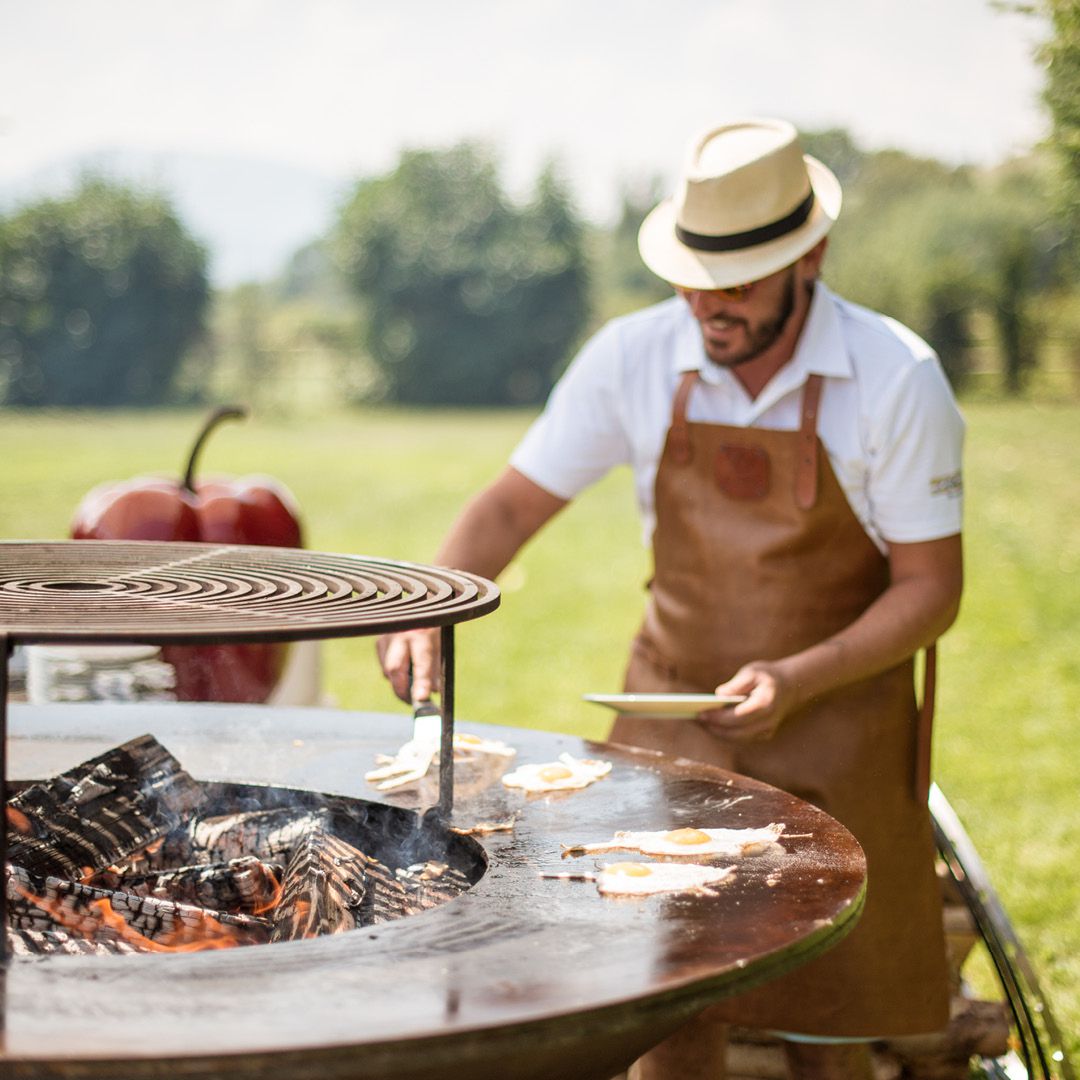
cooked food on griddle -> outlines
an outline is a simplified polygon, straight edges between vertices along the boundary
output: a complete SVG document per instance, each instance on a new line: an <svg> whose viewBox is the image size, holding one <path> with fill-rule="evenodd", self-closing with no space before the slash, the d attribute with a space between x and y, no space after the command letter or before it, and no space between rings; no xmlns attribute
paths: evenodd
<svg viewBox="0 0 1080 1080"><path fill-rule="evenodd" d="M769 845L777 842L784 830L784 824L772 823L763 828L730 829L720 828L703 829L693 828L681 828L665 831L617 831L610 840L585 844L563 845L563 856L573 856L614 851L635 851L650 855L699 857L704 855L733 857L759 853Z"/></svg>
<svg viewBox="0 0 1080 1080"><path fill-rule="evenodd" d="M556 762L522 765L502 777L502 783L507 787L518 788L530 793L558 791L583 788L607 775L611 769L611 763L594 759L578 759L564 752Z"/></svg>
<svg viewBox="0 0 1080 1080"><path fill-rule="evenodd" d="M619 862L601 866L596 877L598 891L604 894L617 895L642 895L666 892L709 892L709 887L719 884L734 874L734 867L716 867L688 864L666 863Z"/></svg>

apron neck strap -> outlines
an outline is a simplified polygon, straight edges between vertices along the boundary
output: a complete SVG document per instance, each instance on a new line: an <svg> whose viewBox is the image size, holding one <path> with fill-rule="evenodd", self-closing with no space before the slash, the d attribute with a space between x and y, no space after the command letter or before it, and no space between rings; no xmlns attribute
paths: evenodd
<svg viewBox="0 0 1080 1080"><path fill-rule="evenodd" d="M819 374L811 374L806 381L802 396L800 428L798 434L798 453L795 483L795 498L797 506L804 511L812 508L817 498L819 442L817 436L817 420L824 377Z"/></svg>
<svg viewBox="0 0 1080 1080"><path fill-rule="evenodd" d="M692 451L686 414L688 398L698 378L698 370L690 370L682 373L673 402L671 423L668 436L668 444L672 458L676 464L685 465L691 461Z"/></svg>
<svg viewBox="0 0 1080 1080"><path fill-rule="evenodd" d="M924 657L923 692L917 725L916 756L915 796L921 807L927 804L931 781L932 733L935 707L936 671L937 650L935 642L926 648Z"/></svg>

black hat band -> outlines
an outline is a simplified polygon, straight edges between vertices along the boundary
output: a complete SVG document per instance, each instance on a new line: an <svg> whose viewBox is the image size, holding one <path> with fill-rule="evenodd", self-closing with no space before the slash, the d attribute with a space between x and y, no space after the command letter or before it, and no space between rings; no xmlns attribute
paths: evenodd
<svg viewBox="0 0 1080 1080"><path fill-rule="evenodd" d="M722 235L710 235L691 232L676 224L675 231L677 238L686 246L696 250L710 252L724 252L741 250L763 244L792 232L804 224L809 217L815 202L815 196L812 189L808 196L789 214L778 220L763 226L742 232Z"/></svg>

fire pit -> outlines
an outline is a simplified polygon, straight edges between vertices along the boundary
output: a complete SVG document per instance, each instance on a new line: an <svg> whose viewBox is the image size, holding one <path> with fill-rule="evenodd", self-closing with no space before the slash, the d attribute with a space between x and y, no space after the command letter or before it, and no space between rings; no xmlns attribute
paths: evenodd
<svg viewBox="0 0 1080 1080"><path fill-rule="evenodd" d="M850 929L862 903L865 865L859 845L835 820L783 792L707 766L541 732L468 726L517 748L516 763L551 761L563 752L611 761L611 774L584 790L533 798L500 785L497 770L460 766L452 805L445 797L445 769L415 789L379 795L363 778L377 754L393 751L411 735L411 718L381 714L218 705L13 706L10 711L9 767L22 788L150 733L211 795L278 805L293 799L316 808L340 800L397 823L388 833L423 839L422 857L456 865L471 881L460 895L406 917L309 939L191 954L13 956L4 970L6 1032L0 1056L4 1077L164 1078L162 1077L435 1079L453 1071L472 1077L607 1079L710 1002L786 970L825 949ZM560 845L601 839L621 829L748 827L784 823L782 842L764 854L740 859L733 877L712 892L619 899L600 895L593 883L540 876L594 868L594 859L565 860ZM109 640L161 639L151 624ZM477 827L508 822L510 831L471 834ZM328 636L326 621L312 620L317 635Z"/></svg>
<svg viewBox="0 0 1080 1080"><path fill-rule="evenodd" d="M366 801L273 787L196 781L156 739L145 734L43 782L28 785L9 802L11 884L8 900L8 946L14 956L189 951L298 940L356 929L411 915L457 896L480 879L486 863L475 841L448 832L437 819Z"/></svg>
<svg viewBox="0 0 1080 1080"><path fill-rule="evenodd" d="M450 826L459 829L516 817L512 832L449 839L475 841L488 865L485 874L462 896L412 917L329 937L197 954L13 958L8 966L5 1077L206 1077L433 1078L455 1071L471 1077L608 1078L709 1002L795 965L844 936L861 904L865 867L859 846L833 819L783 792L710 767L546 733L468 725L468 730L502 739L519 749L517 761L547 761L563 752L613 761L611 774L585 790L536 798L461 775ZM377 752L393 749L409 736L409 717L319 710L156 704L128 705L14 706L11 715L11 767L20 780L49 776L148 731L204 781L332 793L374 802L374 792L362 778ZM622 900L602 896L588 883L542 879L540 873L593 868L593 860L562 859L559 845L600 838L616 829L763 825L773 820L788 825L782 853L744 859L716 896L659 896ZM406 809L422 792L388 794L378 801Z"/></svg>

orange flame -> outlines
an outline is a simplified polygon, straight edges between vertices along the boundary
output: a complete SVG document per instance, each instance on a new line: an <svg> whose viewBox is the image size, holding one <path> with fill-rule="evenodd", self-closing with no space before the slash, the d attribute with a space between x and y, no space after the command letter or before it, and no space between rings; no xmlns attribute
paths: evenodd
<svg viewBox="0 0 1080 1080"><path fill-rule="evenodd" d="M98 910L81 915L63 906L62 900L39 896L24 887L17 881L13 881L14 890L18 895L43 911L56 923L92 941L102 928L111 928L117 937L141 951L152 952L191 952L226 948L252 943L253 935L246 928L224 924L204 912L200 926L192 927L182 923L175 930L163 935L157 940L147 937L129 925L121 914L115 911L107 897L92 901L88 906Z"/></svg>
<svg viewBox="0 0 1080 1080"><path fill-rule="evenodd" d="M158 940L148 938L130 926L121 914L116 913L107 897L92 902L91 906L97 908L100 914L101 924L114 930L118 937L142 951L157 952L192 952L233 947L246 943L243 939L247 937L242 928L223 924L209 916L204 916L204 921L210 925L205 929L182 924L176 930L164 935Z"/></svg>
<svg viewBox="0 0 1080 1080"><path fill-rule="evenodd" d="M17 832L27 835L32 832L32 826L30 821L24 813L9 805L6 808L6 818L8 826Z"/></svg>
<svg viewBox="0 0 1080 1080"><path fill-rule="evenodd" d="M263 870L265 875L264 884L270 886L264 898L256 902L252 909L252 915L261 915L276 908L283 896L283 884L272 871L267 868Z"/></svg>
<svg viewBox="0 0 1080 1080"><path fill-rule="evenodd" d="M30 903L44 911L56 923L65 928L87 937L93 937L94 926L86 927L87 917L78 915L69 909L65 909L59 899L54 899L38 896L23 886L16 880L11 879L11 884L17 894Z"/></svg>

